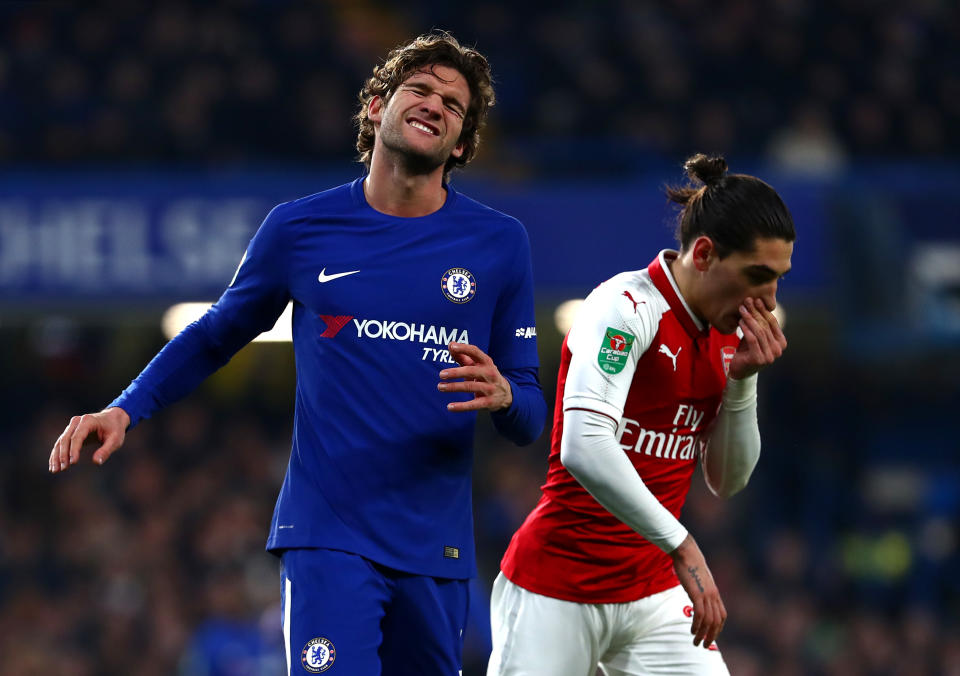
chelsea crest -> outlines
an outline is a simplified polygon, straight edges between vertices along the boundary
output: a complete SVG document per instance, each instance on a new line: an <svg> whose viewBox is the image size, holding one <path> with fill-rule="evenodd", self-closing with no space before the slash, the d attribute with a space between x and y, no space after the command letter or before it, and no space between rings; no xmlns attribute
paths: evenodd
<svg viewBox="0 0 960 676"><path fill-rule="evenodd" d="M451 268L444 273L441 279L441 288L444 295L451 301L459 304L468 302L476 295L476 281L472 273L468 270L464 268Z"/></svg>
<svg viewBox="0 0 960 676"><path fill-rule="evenodd" d="M332 643L327 639L322 637L311 639L304 647L301 656L301 661L304 669L310 673L320 673L326 671L333 665L336 655L336 650Z"/></svg>

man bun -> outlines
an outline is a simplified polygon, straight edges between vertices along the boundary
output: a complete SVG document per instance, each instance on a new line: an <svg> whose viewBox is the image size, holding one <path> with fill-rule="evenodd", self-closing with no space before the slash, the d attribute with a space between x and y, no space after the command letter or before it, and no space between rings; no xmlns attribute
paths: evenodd
<svg viewBox="0 0 960 676"><path fill-rule="evenodd" d="M773 188L757 177L744 174L728 174L728 165L723 157L699 153L688 158L683 165L690 182L682 187L666 186L665 192L669 200L681 206L675 233L682 251L687 251L697 238L703 234L712 240L719 257L723 258L736 251L753 251L757 238L776 238L791 242L796 238L791 215L780 197Z"/></svg>
<svg viewBox="0 0 960 676"><path fill-rule="evenodd" d="M720 156L710 156L700 153L688 158L684 164L684 169L688 176L695 181L711 186L717 183L727 174L728 168L726 160Z"/></svg>

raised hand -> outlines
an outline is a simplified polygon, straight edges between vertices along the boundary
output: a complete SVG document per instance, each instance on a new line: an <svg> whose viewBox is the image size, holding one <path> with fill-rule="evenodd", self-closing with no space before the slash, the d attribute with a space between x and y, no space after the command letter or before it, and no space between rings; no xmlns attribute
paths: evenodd
<svg viewBox="0 0 960 676"><path fill-rule="evenodd" d="M448 410L458 412L485 410L493 411L508 408L512 402L512 391L510 383L500 373L492 359L477 347L469 344L450 342L449 347L450 354L460 366L443 370L438 375L444 381L438 384L438 389L443 392L469 392L474 394L474 399L463 402L452 402L447 405ZM463 382L448 382L463 377Z"/></svg>
<svg viewBox="0 0 960 676"><path fill-rule="evenodd" d="M101 444L94 452L92 458L95 463L102 464L121 446L125 438L125 432L130 423L129 415L122 408L112 407L100 412L73 417L54 445L49 460L49 472L54 473L65 470L79 460L81 448L89 435L96 434Z"/></svg>
<svg viewBox="0 0 960 676"><path fill-rule="evenodd" d="M743 337L730 365L729 376L739 380L754 374L780 357L787 346L787 341L775 317L760 299L747 298L740 308L741 319L739 324Z"/></svg>

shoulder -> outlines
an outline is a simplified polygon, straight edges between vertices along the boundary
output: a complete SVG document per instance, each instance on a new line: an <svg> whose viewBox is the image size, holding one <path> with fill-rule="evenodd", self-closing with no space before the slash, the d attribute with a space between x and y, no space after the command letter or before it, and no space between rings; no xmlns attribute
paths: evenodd
<svg viewBox="0 0 960 676"><path fill-rule="evenodd" d="M578 312L572 334L579 338L585 334L590 335L604 332L609 329L627 332L631 336L641 339L641 351L646 349L646 345L656 332L660 320L667 308L666 302L649 279L649 274L643 269L618 274L599 285L588 296Z"/></svg>
<svg viewBox="0 0 960 676"><path fill-rule="evenodd" d="M666 301L653 284L646 269L619 273L597 286L588 296L585 304L597 309L604 309L608 312L621 316L627 321L636 318L648 319L661 316L666 308Z"/></svg>
<svg viewBox="0 0 960 676"><path fill-rule="evenodd" d="M356 209L351 191L352 184L346 184L337 187L278 204L266 215L259 229L260 238L268 236L286 238L295 237L301 226L312 218L318 216L340 215Z"/></svg>
<svg viewBox="0 0 960 676"><path fill-rule="evenodd" d="M461 193L456 192L456 211L459 216L465 216L483 223L486 228L497 229L507 233L511 233L526 238L526 230L522 223L514 217L499 211Z"/></svg>
<svg viewBox="0 0 960 676"><path fill-rule="evenodd" d="M319 212L325 212L348 209L356 206L353 193L355 181L279 204L270 213L278 218L294 218L298 216L313 214Z"/></svg>

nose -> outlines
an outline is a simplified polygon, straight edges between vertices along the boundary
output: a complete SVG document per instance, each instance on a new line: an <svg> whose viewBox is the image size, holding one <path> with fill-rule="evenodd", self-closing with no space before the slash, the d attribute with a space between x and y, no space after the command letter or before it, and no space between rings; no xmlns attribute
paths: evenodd
<svg viewBox="0 0 960 676"><path fill-rule="evenodd" d="M778 286L777 280L775 278L773 281L766 285L759 295L759 297L764 303L768 310L771 312L776 309L776 294Z"/></svg>
<svg viewBox="0 0 960 676"><path fill-rule="evenodd" d="M440 117L443 104L441 97L434 92L423 97L420 107L421 111L422 111L433 117Z"/></svg>

